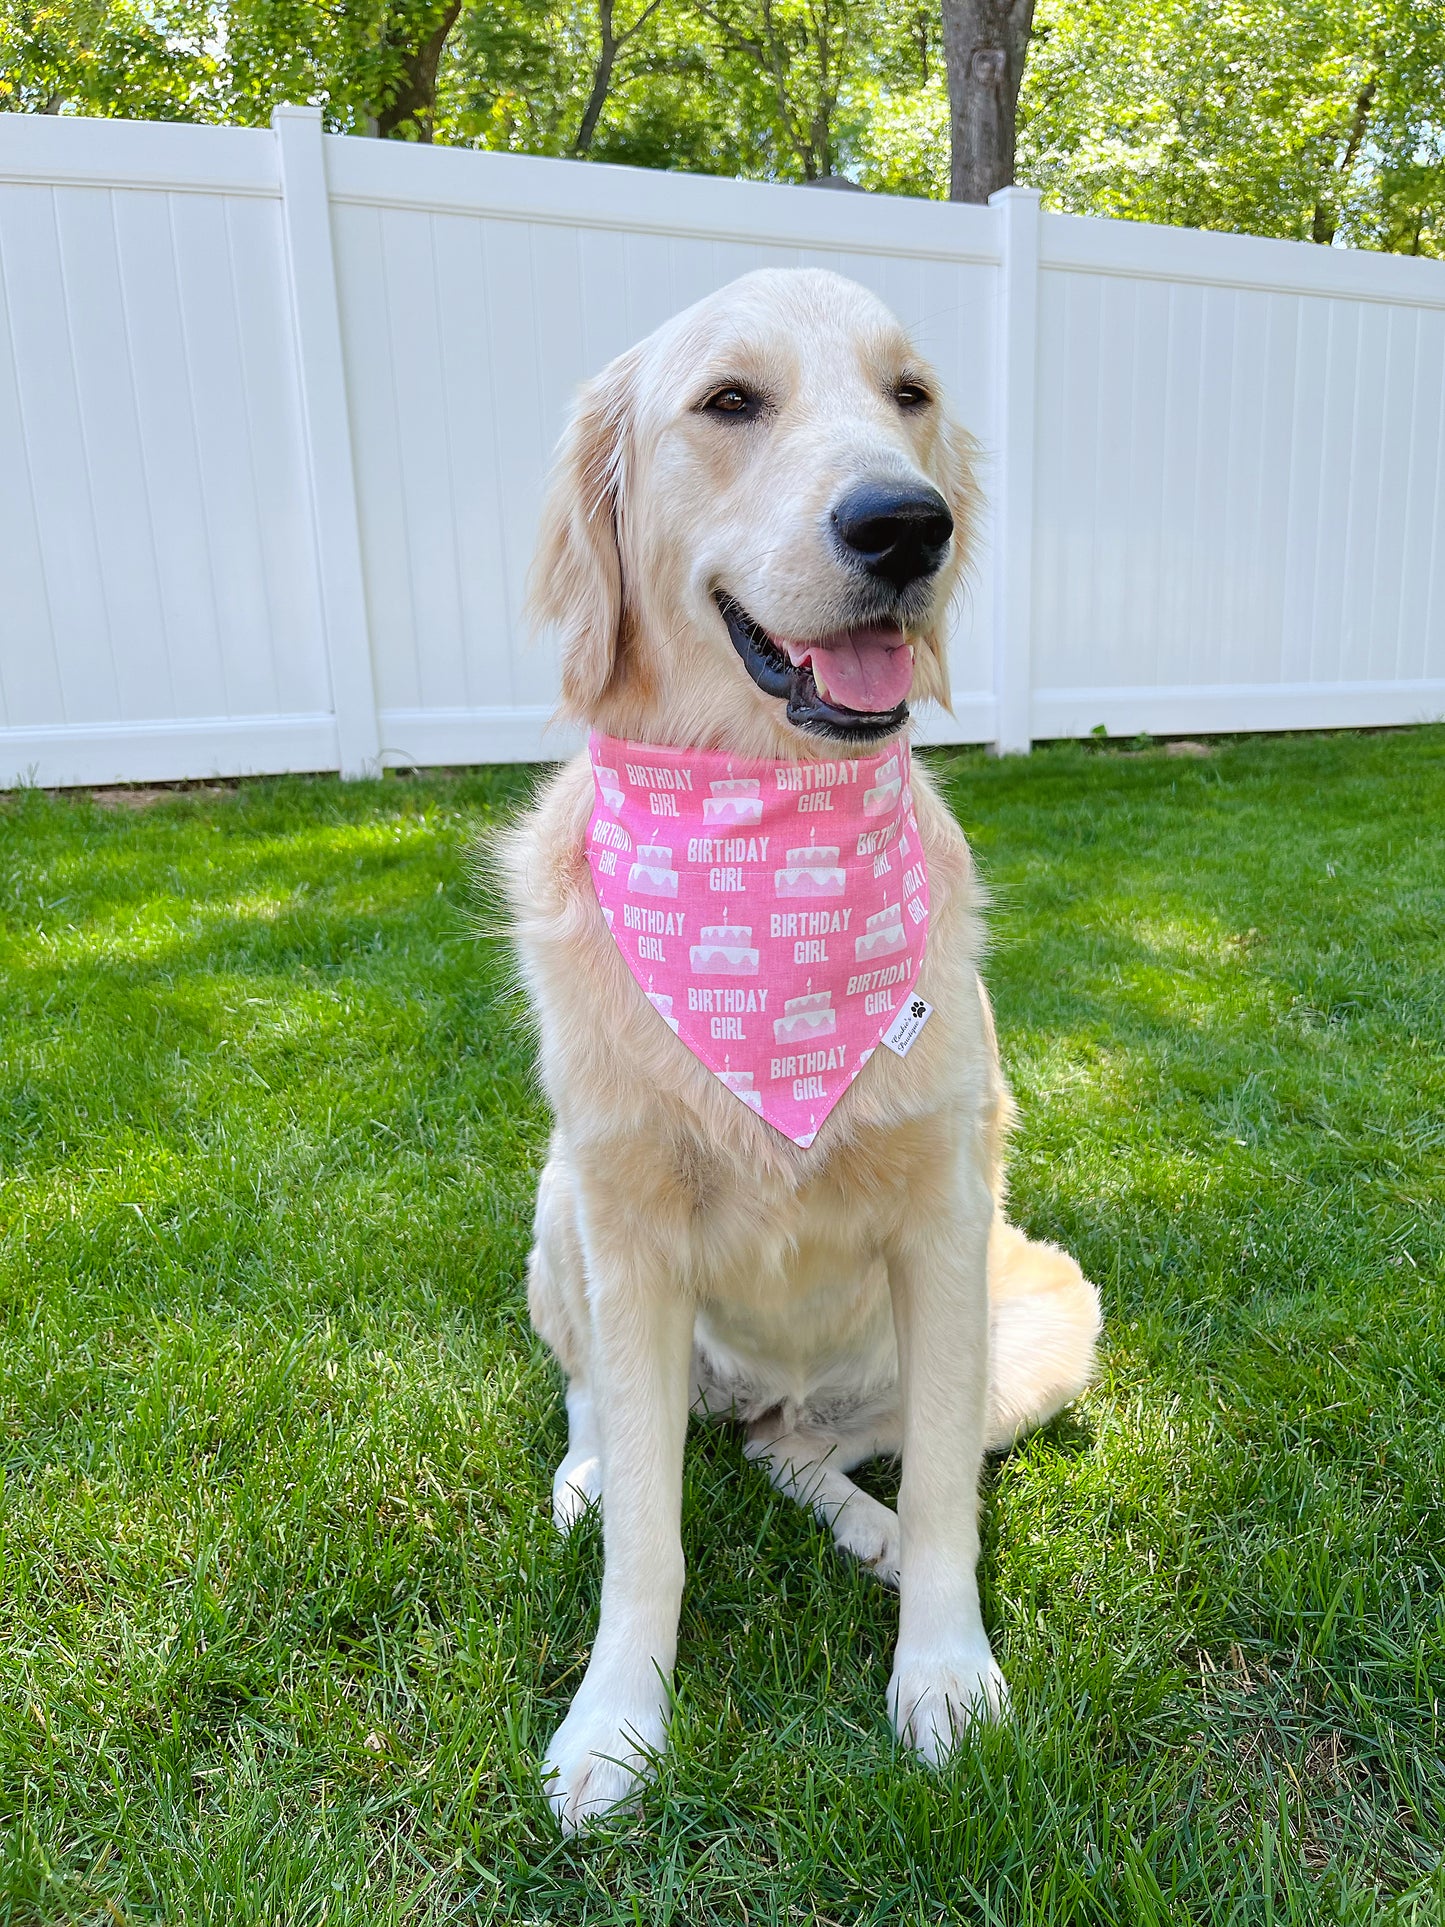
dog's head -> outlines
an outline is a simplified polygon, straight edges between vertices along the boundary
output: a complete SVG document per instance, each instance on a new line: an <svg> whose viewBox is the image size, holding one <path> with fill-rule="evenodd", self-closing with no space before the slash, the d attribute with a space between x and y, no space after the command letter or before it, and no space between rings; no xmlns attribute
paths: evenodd
<svg viewBox="0 0 1445 1927"><path fill-rule="evenodd" d="M943 619L970 545L977 502L969 439L947 421L936 382L889 311L861 286L825 271L765 271L745 276L668 322L584 388L562 441L547 501L530 597L534 615L561 633L563 707L573 717L623 737L726 746L742 754L794 754L805 743L875 745L906 726L910 698L948 701Z"/></svg>

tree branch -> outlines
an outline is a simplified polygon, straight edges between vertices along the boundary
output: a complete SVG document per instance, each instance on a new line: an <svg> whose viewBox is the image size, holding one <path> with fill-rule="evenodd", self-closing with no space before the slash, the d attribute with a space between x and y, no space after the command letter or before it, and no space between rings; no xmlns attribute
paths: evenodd
<svg viewBox="0 0 1445 1927"><path fill-rule="evenodd" d="M1378 87L1378 76L1372 76L1358 95L1352 132L1344 153L1336 169L1342 176L1347 174L1357 155L1366 131L1369 115Z"/></svg>
<svg viewBox="0 0 1445 1927"><path fill-rule="evenodd" d="M631 40L662 3L662 0L650 0L632 23L616 37L615 46L619 50Z"/></svg>

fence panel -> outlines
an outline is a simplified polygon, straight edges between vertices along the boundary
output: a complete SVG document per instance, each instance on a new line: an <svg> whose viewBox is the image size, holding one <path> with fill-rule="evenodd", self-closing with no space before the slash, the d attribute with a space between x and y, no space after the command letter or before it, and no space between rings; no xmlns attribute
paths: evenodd
<svg viewBox="0 0 1445 1927"><path fill-rule="evenodd" d="M554 651L528 644L521 610L545 467L576 385L669 314L754 266L823 264L873 286L913 331L981 445L992 510L977 533L977 566L950 639L956 713L919 718L924 740L989 741L1014 749L1044 735L1404 723L1445 712L1445 264L1039 213L1037 196L1010 189L986 210L322 136L315 110L279 109L274 131L0 117L0 782L70 783L552 756L570 743L547 726L557 681Z"/></svg>
<svg viewBox="0 0 1445 1927"><path fill-rule="evenodd" d="M335 763L331 688L320 640L309 484L301 433L301 401L284 270L274 142L268 132L158 127L112 122L45 122L5 115L0 145L0 487L7 583L0 665L0 779L60 783L174 777L253 768L312 768Z"/></svg>
<svg viewBox="0 0 1445 1927"><path fill-rule="evenodd" d="M1082 734L1101 721L1113 731L1183 731L1403 722L1445 712L1445 421L1441 412L1445 335L1445 266L1228 236L1044 216L1041 266L1032 720L1035 737Z"/></svg>

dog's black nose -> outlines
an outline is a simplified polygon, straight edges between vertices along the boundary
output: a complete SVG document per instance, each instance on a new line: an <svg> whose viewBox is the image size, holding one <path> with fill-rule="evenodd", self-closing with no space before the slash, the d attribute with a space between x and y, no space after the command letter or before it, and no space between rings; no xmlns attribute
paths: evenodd
<svg viewBox="0 0 1445 1927"><path fill-rule="evenodd" d="M834 505L832 520L839 539L851 556L855 556L871 574L884 578L900 590L941 567L953 529L953 518L943 497L928 485L866 482L855 486Z"/></svg>

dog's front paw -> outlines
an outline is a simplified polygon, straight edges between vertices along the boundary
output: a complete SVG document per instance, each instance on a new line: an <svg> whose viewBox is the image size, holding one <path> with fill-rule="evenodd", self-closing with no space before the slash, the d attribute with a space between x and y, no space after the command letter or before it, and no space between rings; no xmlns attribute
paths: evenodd
<svg viewBox="0 0 1445 1927"><path fill-rule="evenodd" d="M994 1661L986 1641L926 1653L898 1654L889 1690L889 1712L896 1735L932 1767L943 1763L966 1729L977 1721L1001 1717L1008 1708L1008 1690L1002 1673Z"/></svg>
<svg viewBox="0 0 1445 1927"><path fill-rule="evenodd" d="M600 1509L602 1493L600 1458L596 1453L588 1455L568 1455L558 1467L553 1480L553 1517L557 1529L565 1535L591 1509Z"/></svg>
<svg viewBox="0 0 1445 1927"><path fill-rule="evenodd" d="M590 1691L586 1681L551 1742L542 1773L548 1800L564 1834L572 1834L629 1802L651 1771L651 1760L665 1744L666 1700L659 1681L654 1696Z"/></svg>
<svg viewBox="0 0 1445 1927"><path fill-rule="evenodd" d="M895 1511L866 1493L859 1492L849 1498L833 1521L833 1537L839 1549L852 1555L884 1584L896 1590L900 1582L901 1552L901 1528Z"/></svg>

